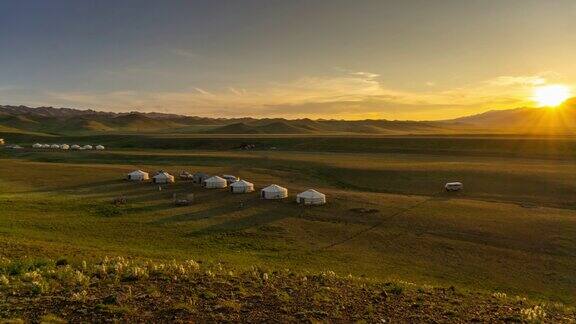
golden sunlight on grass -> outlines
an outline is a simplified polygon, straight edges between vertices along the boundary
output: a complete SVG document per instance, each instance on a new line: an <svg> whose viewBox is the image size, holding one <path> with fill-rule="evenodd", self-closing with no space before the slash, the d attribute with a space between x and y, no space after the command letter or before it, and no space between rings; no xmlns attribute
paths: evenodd
<svg viewBox="0 0 576 324"><path fill-rule="evenodd" d="M561 104L566 100L571 97L571 92L569 86L559 85L549 85L537 87L534 89L533 98L535 102L537 102L540 107L555 107Z"/></svg>

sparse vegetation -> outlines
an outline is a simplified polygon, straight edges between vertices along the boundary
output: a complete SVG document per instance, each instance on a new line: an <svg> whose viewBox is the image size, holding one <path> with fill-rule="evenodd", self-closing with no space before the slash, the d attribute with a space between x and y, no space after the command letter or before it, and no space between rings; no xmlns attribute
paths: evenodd
<svg viewBox="0 0 576 324"><path fill-rule="evenodd" d="M402 321L504 321L518 317L530 322L569 322L575 319L574 309L523 300L494 299L488 294L459 292L451 288L431 287L422 288L412 283L399 282L381 282L347 276L342 277L331 271L304 275L288 270L275 271L268 273L256 267L244 272L234 272L220 264L202 265L192 260L181 262L106 257L95 263L88 264L57 266L55 262L38 262L29 259L17 260L2 259L0 270L3 278L0 295L6 302L0 305L0 317L54 323L88 321L107 319L131 321L171 321L175 320L224 321L362 321L373 322L385 320ZM11 274L14 264L31 264L25 273ZM43 285L45 289L36 291L34 285ZM134 277L134 273L147 274Z"/></svg>

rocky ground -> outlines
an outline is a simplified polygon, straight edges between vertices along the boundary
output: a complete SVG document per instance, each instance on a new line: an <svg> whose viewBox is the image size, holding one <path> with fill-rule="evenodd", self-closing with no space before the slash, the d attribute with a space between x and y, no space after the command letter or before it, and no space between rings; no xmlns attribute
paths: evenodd
<svg viewBox="0 0 576 324"><path fill-rule="evenodd" d="M448 288L420 286L404 282L373 282L366 279L339 276L330 271L317 274L298 274L288 271L266 271L259 269L236 273L219 265L205 266L192 261L163 263L150 261L135 261L116 258L92 264L69 265L66 261L18 261L3 259L0 265L0 316L4 321L49 322L106 322L110 321L143 322L336 322L368 322L372 323L403 322L575 322L576 316L573 307L552 303L538 303L519 297L498 293L490 294L460 291L452 287Z"/></svg>

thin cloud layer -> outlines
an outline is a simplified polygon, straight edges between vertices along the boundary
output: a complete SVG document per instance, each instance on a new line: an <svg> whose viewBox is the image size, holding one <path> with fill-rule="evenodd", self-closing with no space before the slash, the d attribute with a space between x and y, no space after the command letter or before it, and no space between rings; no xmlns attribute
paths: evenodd
<svg viewBox="0 0 576 324"><path fill-rule="evenodd" d="M178 91L145 92L130 90L107 92L78 92L52 91L42 92L39 96L46 98L44 104L118 111L158 111L183 114L216 117L239 117L246 116L261 117L361 119L370 118L430 120L457 117L490 109L502 109L529 105L529 95L534 86L547 83L548 79L539 75L517 76L499 76L478 83L456 88L440 89L437 85L429 86L425 91L406 91L384 87L377 73L343 71L336 76L308 76L287 82L272 82L250 87L231 86L221 89L208 89L197 86ZM9 98L12 87L0 88L2 95Z"/></svg>

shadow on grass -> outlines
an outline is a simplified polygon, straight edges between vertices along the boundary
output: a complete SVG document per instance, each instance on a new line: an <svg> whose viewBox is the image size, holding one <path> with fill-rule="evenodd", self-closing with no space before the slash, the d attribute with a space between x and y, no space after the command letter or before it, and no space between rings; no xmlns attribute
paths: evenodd
<svg viewBox="0 0 576 324"><path fill-rule="evenodd" d="M232 233L241 232L247 229L255 228L287 218L294 216L293 213L286 210L270 208L271 209L261 210L252 214L235 218L194 231L185 236L193 237L225 233Z"/></svg>

